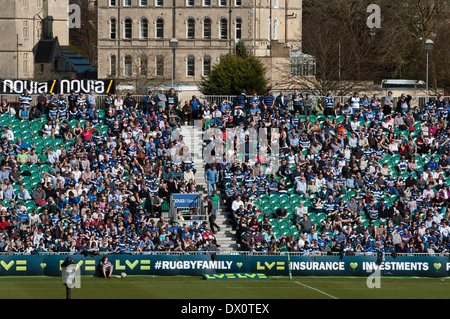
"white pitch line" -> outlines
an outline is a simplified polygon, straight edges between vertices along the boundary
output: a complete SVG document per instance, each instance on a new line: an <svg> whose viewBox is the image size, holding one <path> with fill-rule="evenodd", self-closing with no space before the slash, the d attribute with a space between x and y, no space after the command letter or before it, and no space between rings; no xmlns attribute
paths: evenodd
<svg viewBox="0 0 450 319"><path fill-rule="evenodd" d="M325 295L333 299L338 299L338 298L322 291L313 287L307 285L299 282L297 281L293 281L296 283L303 286L316 291Z"/></svg>

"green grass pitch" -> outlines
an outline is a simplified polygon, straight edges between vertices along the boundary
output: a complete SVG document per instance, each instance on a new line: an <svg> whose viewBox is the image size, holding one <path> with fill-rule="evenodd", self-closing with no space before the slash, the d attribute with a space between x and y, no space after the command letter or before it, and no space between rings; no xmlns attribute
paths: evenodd
<svg viewBox="0 0 450 319"><path fill-rule="evenodd" d="M72 299L185 299L188 295L189 299L229 299L231 295L234 300L281 299L383 299L389 297L389 299L449 299L450 278L413 278L383 277L379 278L379 288L367 288L367 278L363 277L293 277L291 281L286 277L273 277L263 280L206 280L199 276L147 277L128 276L124 278L113 277L108 279L86 276L81 276L80 281L80 288L72 288L71 293ZM2 277L0 281L0 299L66 299L66 293L61 277Z"/></svg>

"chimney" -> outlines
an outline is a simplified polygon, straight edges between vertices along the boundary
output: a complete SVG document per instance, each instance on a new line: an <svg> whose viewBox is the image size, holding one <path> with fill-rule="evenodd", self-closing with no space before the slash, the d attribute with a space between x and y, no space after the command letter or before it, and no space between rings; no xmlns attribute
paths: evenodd
<svg viewBox="0 0 450 319"><path fill-rule="evenodd" d="M52 39L53 37L53 20L54 20L52 16L49 16L45 18L44 25L44 38L47 39Z"/></svg>

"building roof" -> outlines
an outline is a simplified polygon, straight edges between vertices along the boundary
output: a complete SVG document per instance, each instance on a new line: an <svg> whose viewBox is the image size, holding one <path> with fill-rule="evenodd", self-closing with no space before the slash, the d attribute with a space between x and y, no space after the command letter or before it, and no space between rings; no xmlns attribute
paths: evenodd
<svg viewBox="0 0 450 319"><path fill-rule="evenodd" d="M35 63L49 63L52 61L54 49L58 42L57 38L53 38L55 39L43 39L38 42L37 45L35 56Z"/></svg>
<svg viewBox="0 0 450 319"><path fill-rule="evenodd" d="M69 65L71 71L75 71L77 73L83 73L87 71L90 72L94 71L90 62L83 56L73 51L68 47L66 46L62 46L61 49L64 59L64 63Z"/></svg>
<svg viewBox="0 0 450 319"><path fill-rule="evenodd" d="M67 46L60 46L59 42L57 37L51 39L44 39L40 40L36 46L35 59L35 63L52 63L55 57L62 58L62 68L58 71L69 71L74 72L78 74L83 74L86 72L94 72L91 63L82 55L77 53L72 50Z"/></svg>

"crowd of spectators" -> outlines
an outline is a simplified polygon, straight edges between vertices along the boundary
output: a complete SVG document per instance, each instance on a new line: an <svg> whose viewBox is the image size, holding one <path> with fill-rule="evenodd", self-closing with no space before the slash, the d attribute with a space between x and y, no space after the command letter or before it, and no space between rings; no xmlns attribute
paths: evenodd
<svg viewBox="0 0 450 319"><path fill-rule="evenodd" d="M260 97L255 93L249 98L244 91L233 103L225 101L219 104L214 102L203 108L202 118L206 127L220 129L208 142L212 142L222 133L221 140L234 140L235 147L223 154L227 161L217 161L221 185L226 195L226 201L241 249L247 251L273 252L286 243L290 252L336 252L374 254L379 252L392 253L432 253L449 252L450 242L448 221L450 152L448 118L449 102L441 96L431 98L421 107L407 94L394 98L392 91L382 98L377 95L360 97L357 92L345 102L336 101L331 92L317 101L297 90L289 97L282 91L275 97L270 90ZM279 154L272 154L270 149L259 149L255 160L246 152L250 149L249 128L266 128L270 146L271 132L279 132ZM287 195L287 202L280 207L264 206L261 199L278 200ZM279 233L280 224L287 225L288 233ZM273 167L269 159L278 157L279 164ZM244 148L244 156L238 152Z"/></svg>
<svg viewBox="0 0 450 319"><path fill-rule="evenodd" d="M274 97L270 89L264 95L240 93L233 101L201 100L194 96L183 103L172 90L154 94L150 90L140 104L130 94L109 96L100 104L94 93L55 96L43 94L34 102L26 92L19 97L20 105L14 108L3 98L0 112L17 120L43 123L36 135L62 140L65 146L37 148L33 140L16 138L10 124L3 127L0 154L0 227L1 233L0 250L4 252L35 253L51 251L88 253L146 251L216 251L218 246L209 222L193 223L189 227L181 221L166 221L160 214L171 193L190 193L199 191L194 176L197 169L189 158L177 156L182 137L173 138L173 129L200 119L204 129L216 127L223 140L234 139L236 147L214 157L227 159L205 168L211 178L207 194L216 196L216 186L221 185L241 249L246 251L277 252L282 245L292 252L336 252L372 254L377 252L408 253L431 253L448 252L450 246L448 221L450 156L447 100L441 97L430 99L422 108L406 93L395 99L391 92L383 98L354 95L343 103L336 101L331 93L318 100L296 90L289 97L282 91ZM268 149L257 149L257 157L250 156L249 128L267 128ZM39 170L39 182L31 189L24 183L32 166L49 167L48 171ZM263 206L263 199L273 199L280 204L282 196L288 196L287 204L277 207ZM280 153L271 153L271 138L276 138ZM280 224L287 225L288 233L280 233ZM217 217L217 207L211 207L211 212ZM218 137L211 134L208 144Z"/></svg>
<svg viewBox="0 0 450 319"><path fill-rule="evenodd" d="M166 220L162 214L169 202L171 193L195 193L199 191L194 176L196 169L191 159L179 153L183 137L172 132L180 126L182 112L173 89L168 92L161 90L155 95L150 89L139 104L130 92L123 98L118 94L101 100L93 91L87 94L42 94L35 99L27 92L21 94L16 105L3 98L0 110L0 117L8 121L3 123L0 150L0 252L25 253L58 252L87 253L117 253L151 251L215 251L218 246L214 235L206 222L194 221L189 227L181 220ZM13 122L23 126L40 123L38 129L25 139L14 137ZM63 143L39 147L35 144L39 137L49 137ZM37 178L38 182L30 188L29 180Z"/></svg>

